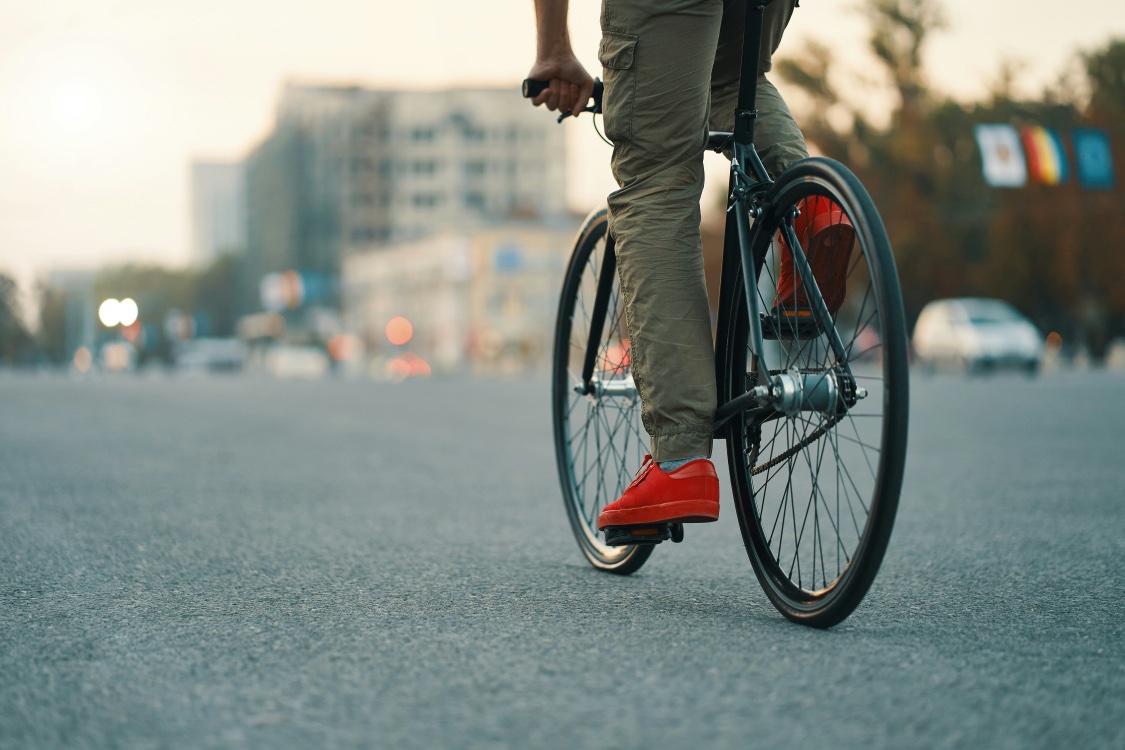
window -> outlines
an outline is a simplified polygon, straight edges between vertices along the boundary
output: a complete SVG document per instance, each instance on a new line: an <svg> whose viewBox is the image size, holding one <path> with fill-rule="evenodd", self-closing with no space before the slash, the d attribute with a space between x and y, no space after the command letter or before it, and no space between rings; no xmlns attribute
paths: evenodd
<svg viewBox="0 0 1125 750"><path fill-rule="evenodd" d="M351 173L354 175L358 175L370 171L373 167L373 160L369 157L352 157L350 165Z"/></svg>
<svg viewBox="0 0 1125 750"><path fill-rule="evenodd" d="M469 191L464 197L466 207L476 210L483 210L486 206L486 199L484 193L477 191Z"/></svg>
<svg viewBox="0 0 1125 750"><path fill-rule="evenodd" d="M417 127L412 130L411 136L412 140L419 142L429 142L434 140L436 135L435 130L431 127Z"/></svg>
<svg viewBox="0 0 1125 750"><path fill-rule="evenodd" d="M415 194L412 198L412 203L415 208L434 208L441 204L441 196L433 193L424 193L420 194Z"/></svg>
<svg viewBox="0 0 1125 750"><path fill-rule="evenodd" d="M484 175L486 171L486 162L479 160L465 162L464 168L465 175L469 177L475 177Z"/></svg>

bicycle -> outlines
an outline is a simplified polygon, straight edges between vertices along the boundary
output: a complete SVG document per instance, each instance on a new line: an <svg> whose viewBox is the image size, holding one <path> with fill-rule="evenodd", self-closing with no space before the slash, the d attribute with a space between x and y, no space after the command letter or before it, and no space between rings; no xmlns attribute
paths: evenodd
<svg viewBox="0 0 1125 750"><path fill-rule="evenodd" d="M884 556L897 508L904 471L908 414L907 334L900 289L890 244L878 212L859 180L842 164L826 158L805 158L771 181L753 145L757 67L765 1L749 6L734 132L710 132L706 148L732 156L715 338L718 402L714 437L724 438L738 522L752 567L769 600L789 620L815 627L830 627L850 615L868 591ZM552 413L558 469L570 525L583 555L597 569L626 576L638 570L662 541L683 541L683 524L597 531L598 512L624 492L647 451L648 437L640 423L640 400L630 372L629 341L605 207L591 212L579 232L564 278L556 326L552 375ZM831 313L806 258L807 240L797 236L794 221L811 200L827 200L850 220L856 235L844 280L845 300ZM807 310L770 310L782 254L787 250L807 296ZM524 81L523 96L534 97L547 82ZM598 81L589 113L601 112L601 85Z"/></svg>

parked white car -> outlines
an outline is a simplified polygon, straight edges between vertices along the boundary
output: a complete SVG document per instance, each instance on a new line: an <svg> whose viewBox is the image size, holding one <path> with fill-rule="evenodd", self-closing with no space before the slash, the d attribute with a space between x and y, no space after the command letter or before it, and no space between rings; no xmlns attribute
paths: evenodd
<svg viewBox="0 0 1125 750"><path fill-rule="evenodd" d="M914 328L913 345L916 360L925 367L932 368L951 365L969 371L978 371L1000 367L1016 367L1032 373L1037 371L1044 348L1044 337L1029 320L1007 303L1000 300L977 298L960 298L933 301L924 307Z"/></svg>

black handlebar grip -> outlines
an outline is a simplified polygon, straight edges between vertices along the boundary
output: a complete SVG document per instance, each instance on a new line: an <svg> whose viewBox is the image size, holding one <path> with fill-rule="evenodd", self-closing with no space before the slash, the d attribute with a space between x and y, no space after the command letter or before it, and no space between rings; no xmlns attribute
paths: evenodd
<svg viewBox="0 0 1125 750"><path fill-rule="evenodd" d="M549 87L550 81L541 81L530 79L525 79L522 84L522 94L524 98L534 98Z"/></svg>

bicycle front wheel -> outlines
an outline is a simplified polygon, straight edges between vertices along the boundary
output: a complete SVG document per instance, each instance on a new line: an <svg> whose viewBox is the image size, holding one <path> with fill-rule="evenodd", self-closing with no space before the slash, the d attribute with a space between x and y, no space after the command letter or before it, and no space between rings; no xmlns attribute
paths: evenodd
<svg viewBox="0 0 1125 750"><path fill-rule="evenodd" d="M762 356L772 376L783 372L812 383L830 379L840 395L829 408L742 415L732 420L727 432L728 458L740 526L753 568L770 601L790 620L817 627L829 627L848 617L868 591L884 556L897 508L906 454L908 407L907 336L900 289L889 241L872 201L853 174L837 162L816 158L802 161L780 176L754 238L753 257L761 260L757 293L760 310L769 312L777 306L797 309L797 299L777 299L788 238L796 236L814 269L819 264L811 257L818 253L845 253L831 272L814 272L822 297L835 300L827 308L835 334L809 319L788 327L775 323L761 353L753 351L744 291L736 295L725 364L730 399L758 386L757 361ZM854 244L822 244L810 251L815 230L789 234L799 213L814 209L854 228Z"/></svg>
<svg viewBox="0 0 1125 750"><path fill-rule="evenodd" d="M608 216L604 208L591 214L581 229L566 272L558 312L553 355L552 406L556 455L563 497L572 530L583 554L596 569L628 575L640 568L652 552L653 545L608 547L597 527L597 517L604 506L618 498L632 480L649 446L640 417L641 402L632 378L628 333L612 249L608 245ZM583 377L591 340L595 345L590 378ZM600 279L602 303L598 304Z"/></svg>

